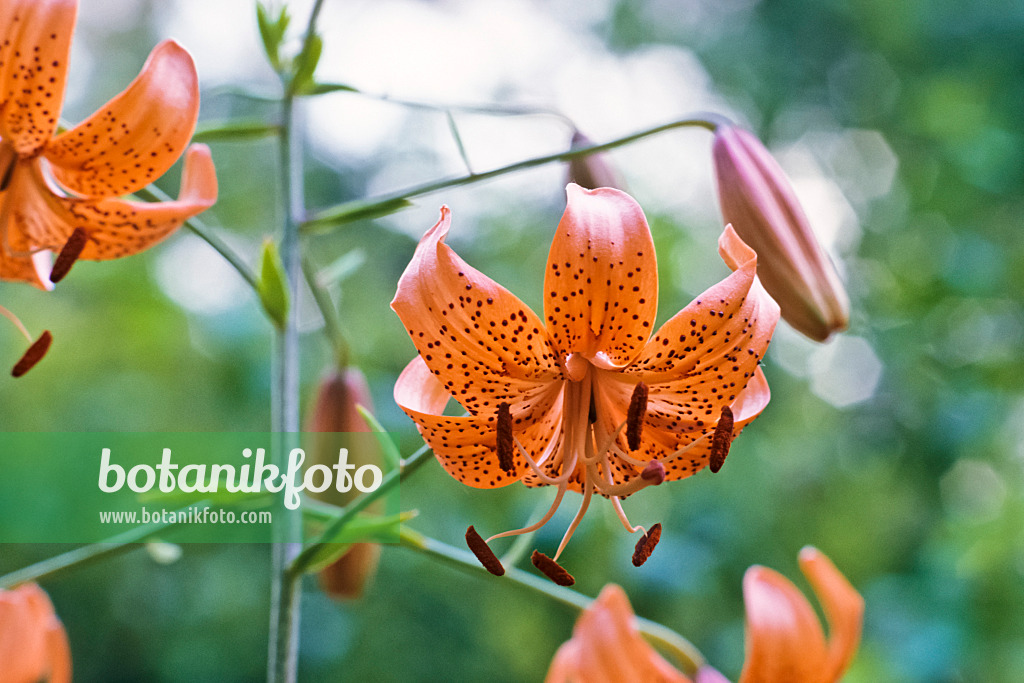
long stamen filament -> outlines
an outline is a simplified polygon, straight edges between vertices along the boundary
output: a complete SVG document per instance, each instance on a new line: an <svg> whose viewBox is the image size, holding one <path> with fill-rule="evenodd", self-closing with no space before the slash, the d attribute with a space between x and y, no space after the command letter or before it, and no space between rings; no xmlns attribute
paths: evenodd
<svg viewBox="0 0 1024 683"><path fill-rule="evenodd" d="M26 338L30 342L34 342L33 338L24 325L16 315L4 306L0 305L0 315L8 319Z"/></svg>

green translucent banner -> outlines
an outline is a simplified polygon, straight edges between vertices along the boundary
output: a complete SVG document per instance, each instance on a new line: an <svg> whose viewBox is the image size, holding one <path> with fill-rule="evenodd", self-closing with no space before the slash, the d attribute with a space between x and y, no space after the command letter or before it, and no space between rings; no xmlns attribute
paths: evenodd
<svg viewBox="0 0 1024 683"><path fill-rule="evenodd" d="M330 538L331 542L346 543L358 541L397 542L400 507L396 463L390 461L380 443L388 435L367 433L308 433L287 435L264 433L54 433L0 432L0 543L94 543L126 534L174 542L297 542L317 539L341 513L343 507L363 494L381 497Z"/></svg>

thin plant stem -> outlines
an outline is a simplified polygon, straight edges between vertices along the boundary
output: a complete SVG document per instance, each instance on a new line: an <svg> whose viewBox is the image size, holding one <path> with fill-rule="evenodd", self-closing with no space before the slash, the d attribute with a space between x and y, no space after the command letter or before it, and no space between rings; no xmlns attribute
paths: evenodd
<svg viewBox="0 0 1024 683"><path fill-rule="evenodd" d="M428 460L430 451L426 445L401 462L399 469L392 471L385 476L380 486L373 491L362 495L344 507L342 512L320 535L316 540L305 546L292 562L289 571L296 576L301 576L320 550L326 545L360 512L391 490Z"/></svg>
<svg viewBox="0 0 1024 683"><path fill-rule="evenodd" d="M43 560L0 577L0 590L8 589L23 583L54 578L66 572L80 568L138 548L140 543L144 543L165 532L186 522L153 522L126 531L102 542L89 544ZM209 501L202 500L192 504L188 507L201 507L209 505Z"/></svg>
<svg viewBox="0 0 1024 683"><path fill-rule="evenodd" d="M272 399L273 407L274 432L279 434L276 456L280 468L296 437L300 423L299 396L299 347L297 295L302 271L302 261L299 226L305 218L302 118L296 106L295 73L281 75L284 94L281 104L282 112L279 143L283 198L286 209L280 252L292 301L284 328L276 333L275 375ZM290 571L290 565L302 547L279 538L271 546L271 608L268 653L268 682L273 683L296 683L298 675L298 654L302 575ZM316 34L316 23L324 0L316 0L309 16L301 54L307 54ZM300 514L284 510L279 504L278 512L286 515L285 534L300 537L302 519Z"/></svg>
<svg viewBox="0 0 1024 683"><path fill-rule="evenodd" d="M303 255L302 262L302 270L307 284L324 321L324 332L331 347L335 366L340 369L346 367L348 363L348 344L343 332L336 307L327 288L318 281L316 271L308 256Z"/></svg>
<svg viewBox="0 0 1024 683"><path fill-rule="evenodd" d="M556 162L562 162L627 145L647 137L683 127L701 127L713 132L728 121L719 115L711 113L700 113L692 116L643 130L605 143L572 149L555 154L532 158L480 173L470 173L463 176L430 182L370 200L361 199L342 203L314 214L300 227L305 230L315 228L319 225L345 222L345 216L358 207L358 215L366 215L375 206L400 205L410 199L427 195L446 189L472 184L508 174Z"/></svg>
<svg viewBox="0 0 1024 683"><path fill-rule="evenodd" d="M491 576L480 564L471 553L418 533L403 524L400 534L400 541L402 546L464 571L483 576L530 593L550 599L578 610L585 610L592 604L593 599L514 567L506 567L505 575L499 578ZM673 657L686 675L693 676L705 663L704 657L694 645L673 630L661 624L639 617L635 617L635 626L644 637L663 652Z"/></svg>
<svg viewBox="0 0 1024 683"><path fill-rule="evenodd" d="M185 221L184 226L206 242L218 252L239 274L254 291L257 289L257 280L254 273L240 256L236 253L210 228L198 219L193 218ZM154 185L135 191L135 195L148 201L172 201L171 197Z"/></svg>

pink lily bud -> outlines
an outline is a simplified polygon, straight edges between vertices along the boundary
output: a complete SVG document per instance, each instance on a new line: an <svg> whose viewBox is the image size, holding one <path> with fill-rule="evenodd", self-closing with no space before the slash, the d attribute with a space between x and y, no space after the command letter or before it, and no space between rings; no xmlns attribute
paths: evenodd
<svg viewBox="0 0 1024 683"><path fill-rule="evenodd" d="M759 140L746 130L725 124L716 130L713 146L713 155L720 202L725 220L758 255L758 274L768 292L780 304L782 317L793 327L811 339L823 342L833 333L848 327L849 300L832 262L818 241L785 173Z"/></svg>
<svg viewBox="0 0 1024 683"><path fill-rule="evenodd" d="M330 465L337 460L337 442L328 434L350 432L369 432L369 427L356 408L357 404L372 411L371 397L365 378L358 369L350 368L327 375L321 382L307 431L324 433L328 435L314 443L312 458L315 463ZM322 590L333 599L352 599L359 598L370 579L375 575L380 553L379 545L372 543L355 543L333 563L319 572L319 582ZM379 453L361 448L350 451L349 462L355 465L379 464ZM346 505L352 496L329 490L317 497L337 505Z"/></svg>
<svg viewBox="0 0 1024 683"><path fill-rule="evenodd" d="M574 183L588 189L596 189L600 187L610 187L618 189L624 189L621 179L606 155L601 152L571 159L568 166L568 182ZM593 141L579 131L575 131L571 141L571 150L593 146Z"/></svg>

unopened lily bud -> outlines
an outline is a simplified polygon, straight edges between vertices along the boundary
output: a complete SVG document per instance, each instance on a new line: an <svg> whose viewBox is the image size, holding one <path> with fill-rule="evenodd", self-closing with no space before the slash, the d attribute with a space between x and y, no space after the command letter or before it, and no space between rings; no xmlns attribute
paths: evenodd
<svg viewBox="0 0 1024 683"><path fill-rule="evenodd" d="M596 189L600 187L610 187L623 190L623 183L605 153L598 152L590 155L574 158L569 161L568 172L568 181L589 189ZM571 150L585 148L595 144L589 138L577 130L571 139Z"/></svg>
<svg viewBox="0 0 1024 683"><path fill-rule="evenodd" d="M324 434L313 442L311 463L331 466L338 461L338 449L348 443L344 437L332 437L336 433L369 432L369 427L357 409L357 405L372 411L370 392L365 378L357 368L332 372L321 381L307 431ZM379 545L371 543L354 543L352 547L318 574L320 585L326 594L335 599L354 599L360 597L367 583L375 574L380 551ZM347 462L357 467L368 464L379 465L382 458L374 443L368 437L365 442L361 440L358 448L349 448ZM320 494L314 494L320 499L339 506L346 505L358 492L341 493L331 487Z"/></svg>
<svg viewBox="0 0 1024 683"><path fill-rule="evenodd" d="M725 124L716 130L713 146L713 156L720 201L725 222L731 223L736 232L758 255L757 272L767 291L780 304L782 317L797 330L815 341L824 341L834 332L843 330L848 326L849 300L832 262L816 238L789 180L782 169L757 138L746 130Z"/></svg>
<svg viewBox="0 0 1024 683"><path fill-rule="evenodd" d="M376 572L380 554L380 545L375 543L354 543L352 547L333 563L319 572L319 585L326 594L335 599L357 599L361 597L365 588Z"/></svg>

